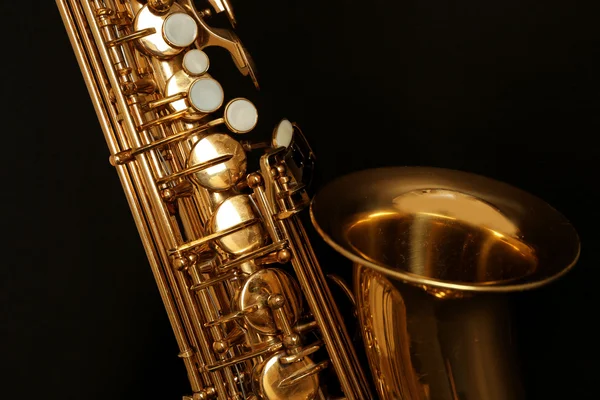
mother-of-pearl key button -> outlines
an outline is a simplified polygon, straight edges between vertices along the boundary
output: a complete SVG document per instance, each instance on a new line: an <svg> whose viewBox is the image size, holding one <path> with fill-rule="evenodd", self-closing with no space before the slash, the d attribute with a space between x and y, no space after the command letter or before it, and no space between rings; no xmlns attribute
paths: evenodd
<svg viewBox="0 0 600 400"><path fill-rule="evenodd" d="M165 20L163 26L163 37L169 44L175 47L186 47L192 44L195 40L198 34L198 27L196 21L188 14L181 12L177 12L168 16Z"/></svg>
<svg viewBox="0 0 600 400"><path fill-rule="evenodd" d="M191 86L189 90L188 97L192 107L201 112L208 113L214 112L221 107L224 99L224 93L220 84L215 80L211 78L199 78Z"/></svg>
<svg viewBox="0 0 600 400"><path fill-rule="evenodd" d="M283 118L280 122L275 129L273 133L272 143L275 148L280 147L288 147L292 141L294 130L293 126L289 120Z"/></svg>
<svg viewBox="0 0 600 400"><path fill-rule="evenodd" d="M209 67L209 59L207 55L201 50L197 49L193 49L186 52L183 59L183 68L188 74L192 76L196 76L201 75L208 71Z"/></svg>
<svg viewBox="0 0 600 400"><path fill-rule="evenodd" d="M229 102L225 110L225 122L229 129L236 133L246 133L251 131L257 125L258 114L257 110L253 103L244 98L238 98Z"/></svg>

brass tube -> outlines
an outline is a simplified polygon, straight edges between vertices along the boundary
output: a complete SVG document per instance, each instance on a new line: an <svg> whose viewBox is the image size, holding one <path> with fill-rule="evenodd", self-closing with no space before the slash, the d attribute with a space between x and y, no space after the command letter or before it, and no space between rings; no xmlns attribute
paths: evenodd
<svg viewBox="0 0 600 400"><path fill-rule="evenodd" d="M232 131L229 122L248 119L247 110L225 106L222 115L196 113L193 109L181 110L180 103L187 95L193 73L184 67L188 51L216 45L230 52L238 69L256 82L251 61L237 36L227 29L213 28L205 24L206 11L198 12L190 1L167 2L165 10L152 9L145 3L109 0L56 0L66 27L110 151L110 159L120 179L179 347L179 354L187 370L193 394L183 398L196 399L243 400L269 397L282 398L292 394L290 400L323 398L324 389L330 382L319 381L315 374L332 364L346 399L369 398L353 369L352 351L337 330L341 324L325 285L312 269L318 268L307 239L288 217L308 203L284 198L293 195L305 199L304 187L294 184L292 176L281 176L283 187L276 198L261 177L270 182L272 169L264 167L263 160L268 153L283 155L283 151L268 148L268 143L235 142L231 135L215 134L211 128L221 125ZM185 24L199 35L192 45L179 48L168 34L182 34L168 29L168 19L175 15L176 24ZM320 330L331 359L314 363L311 359L320 347L318 342L303 340L301 336L313 330ZM245 151L266 147L259 173L247 175ZM200 138L206 140L209 157L200 156L205 146L194 147ZM302 309L302 291L311 306L312 316ZM291 262L297 276L276 266ZM264 293L278 293L268 301L273 310L264 307ZM285 209L286 201L298 209ZM294 279L300 280L301 293Z"/></svg>
<svg viewBox="0 0 600 400"><path fill-rule="evenodd" d="M85 34L80 35L76 32L85 32L85 25L75 1L71 0L69 6L66 0L56 0L57 4L71 43L73 47L89 93L100 123L111 154L119 152L119 146L116 140L117 135L113 129L102 98L109 98L107 91L104 87L98 84L93 71L101 71L89 40ZM185 335L182 323L179 319L175 304L169 287L161 270L160 258L154 245L150 231L144 220L144 209L149 208L142 198L138 197L134 188L134 180L139 182L134 171L132 179L127 168L123 166L117 168L117 173L122 184L146 253L164 305L168 315L181 354L189 352L191 348ZM186 358L184 361L193 391L197 391L203 387L199 372L190 358ZM83 60L88 60L94 65L94 70ZM90 50L88 54L85 49L84 45ZM79 42L80 38L83 43Z"/></svg>

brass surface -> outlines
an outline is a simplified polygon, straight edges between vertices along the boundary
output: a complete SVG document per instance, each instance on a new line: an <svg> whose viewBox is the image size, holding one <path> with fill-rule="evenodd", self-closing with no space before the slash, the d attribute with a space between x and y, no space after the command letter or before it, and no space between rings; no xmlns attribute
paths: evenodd
<svg viewBox="0 0 600 400"><path fill-rule="evenodd" d="M174 2L174 0L148 0L148 6L152 12L156 14L160 14L168 12L172 6Z"/></svg>
<svg viewBox="0 0 600 400"><path fill-rule="evenodd" d="M197 142L191 150L188 160L188 166L199 164L224 155L231 155L231 159L223 163L196 173L193 176L199 185L215 191L230 189L240 181L246 172L246 155L240 143L229 136L225 134L210 134Z"/></svg>
<svg viewBox="0 0 600 400"><path fill-rule="evenodd" d="M146 36L139 40L139 44L147 52L154 57L165 59L178 54L182 52L183 48L174 47L167 42L163 36L163 25L166 18L173 12L181 12L184 10L175 2L170 8L168 13L166 12L159 14L152 12L148 4L141 8L136 15L133 27L134 31L141 31L147 29L153 29L154 33Z"/></svg>
<svg viewBox="0 0 600 400"><path fill-rule="evenodd" d="M257 213L255 208L248 195L240 194L226 199L217 207L209 224L211 232L217 233L223 230L231 228L236 225L253 219ZM260 224L255 224L237 232L229 234L221 238L216 241L220 248L229 253L236 255L240 255L257 249L261 247L265 244L266 239L263 228Z"/></svg>
<svg viewBox="0 0 600 400"><path fill-rule="evenodd" d="M574 266L579 256L580 244L576 231L560 213L538 198L519 189L491 179L464 172L436 168L396 167L361 171L337 179L316 195L311 204L311 217L318 231L327 243L352 261L354 277L353 292L367 355L380 399L471 399L503 400L524 398L515 351L515 339L505 293L537 288L562 276Z"/></svg>
<svg viewBox="0 0 600 400"><path fill-rule="evenodd" d="M574 266L579 256L580 246L578 235L570 223L559 213L540 199L512 186L484 177L465 172L433 168L407 167L391 167L358 172L342 178L334 182L313 199L311 214L314 222L328 243L354 262L366 265L396 278L419 285L427 285L432 288L484 292L502 292L530 289L543 285L561 276Z"/></svg>
<svg viewBox="0 0 600 400"><path fill-rule="evenodd" d="M174 73L168 80L166 84L165 93L166 97L176 96L178 94L185 93L184 98L173 101L168 104L173 111L178 111L187 110L190 106L188 100L187 101L188 92L192 84L197 78L190 75L183 69Z"/></svg>
<svg viewBox="0 0 600 400"><path fill-rule="evenodd" d="M423 400L435 399L494 400L517 400L526 398L523 390L516 351L516 339L505 297L487 293L474 296L448 298L438 297L418 287L401 283L369 267L355 265L355 291L365 346L369 349L369 361L381 399L400 399Z"/></svg>
<svg viewBox="0 0 600 400"><path fill-rule="evenodd" d="M194 105L209 79L216 89L224 88L206 72L207 62L195 76L183 66L186 52L217 46L229 53L239 72L258 85L252 59L231 27L237 23L229 0L207 0L200 11L192 0L56 0L115 167L140 235L190 383L189 399L250 400L375 399L371 385L383 399L510 399L521 395L511 353L510 322L500 293L539 287L559 277L574 265L580 250L576 233L563 217L537 198L507 185L466 173L428 168L391 168L354 174L332 183L318 195L311 208L312 220L327 242L354 262L354 288L322 268L299 216L311 202L308 193L316 158L298 124L284 119L274 128L271 143L234 140L233 134L247 134L256 128L260 111L246 99L218 91L209 109ZM358 318L370 367L361 365L340 310L348 296ZM175 14L192 24L193 43L183 48L180 36L163 26ZM211 15L224 13L231 26L210 27ZM342 300L333 298L326 276L344 292ZM249 165L248 151L260 151L259 165ZM210 63L211 72L221 67Z"/></svg>
<svg viewBox="0 0 600 400"><path fill-rule="evenodd" d="M248 278L240 292L239 299L239 309L258 307L258 311L245 316L245 323L251 326L262 334L268 334L272 335L277 333L278 329L270 309L266 306L270 295L281 293L287 293L287 301L284 306L284 310L289 319L290 324L295 325L300 316L302 306L300 294L298 287L291 277L281 270L269 268L257 271Z"/></svg>
<svg viewBox="0 0 600 400"><path fill-rule="evenodd" d="M221 101L221 85L206 72L207 63L194 75L183 64L187 52L217 45L229 53L239 72L257 83L252 60L231 27L214 27L207 25L212 13L224 13L232 26L236 24L230 1L210 0L198 11L193 1L83 0L56 0L110 151L110 162L116 169L145 249L189 379L191 393L183 399L247 400L252 399L322 399L342 396L354 400L373 398L335 303L325 284L319 267L295 214L308 204L304 183L300 181L304 164L292 165L291 153L298 153L300 146L235 141L231 135L251 132L256 126L260 112L249 100L227 93ZM259 165L249 166L245 151L262 150ZM164 26L175 18L190 24L188 32L175 25ZM329 380L320 380L318 375L327 370ZM195 36L194 42L184 48L180 46ZM210 62L211 71L221 67Z"/></svg>
<svg viewBox="0 0 600 400"><path fill-rule="evenodd" d="M260 394L261 398L267 398L273 400L298 399L311 399L316 397L319 385L319 380L317 376L313 375L307 379L300 380L298 384L292 385L281 385L281 382L305 368L315 365L309 359L305 359L300 362L291 364L284 365L280 362L280 358L286 353L279 353L267 359L259 365L253 372L253 385L255 392Z"/></svg>

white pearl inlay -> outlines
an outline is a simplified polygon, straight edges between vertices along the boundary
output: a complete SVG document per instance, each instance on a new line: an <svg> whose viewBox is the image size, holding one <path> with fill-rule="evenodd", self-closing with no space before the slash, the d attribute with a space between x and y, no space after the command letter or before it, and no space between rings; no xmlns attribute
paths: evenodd
<svg viewBox="0 0 600 400"><path fill-rule="evenodd" d="M202 78L196 80L191 86L189 90L188 97L192 106L197 110L201 112L208 113L213 112L220 108L223 102L224 94L222 87L217 81L211 78Z"/></svg>
<svg viewBox="0 0 600 400"><path fill-rule="evenodd" d="M246 133L252 130L257 125L258 114L257 110L253 103L246 99L242 98L238 98L231 101L227 106L225 112L225 120L229 128L236 133Z"/></svg>
<svg viewBox="0 0 600 400"><path fill-rule="evenodd" d="M273 136L273 147L288 147L292 141L294 130L293 126L289 120L283 119L278 125L275 129Z"/></svg>
<svg viewBox="0 0 600 400"><path fill-rule="evenodd" d="M176 47L186 47L192 44L196 38L198 33L198 27L195 20L187 14L182 12L177 12L170 15L165 19L163 27L163 36L168 43Z"/></svg>
<svg viewBox="0 0 600 400"><path fill-rule="evenodd" d="M192 76L196 76L201 75L208 71L209 67L209 59L205 52L201 50L197 49L193 49L186 52L183 59L183 66L186 72Z"/></svg>

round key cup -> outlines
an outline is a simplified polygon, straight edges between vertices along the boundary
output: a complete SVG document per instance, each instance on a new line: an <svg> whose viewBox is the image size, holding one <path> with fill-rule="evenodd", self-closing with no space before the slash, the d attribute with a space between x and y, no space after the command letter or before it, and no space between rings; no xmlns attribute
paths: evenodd
<svg viewBox="0 0 600 400"><path fill-rule="evenodd" d="M226 106L224 114L224 121L226 125L232 132L240 134L248 133L255 128L258 118L258 113L256 108L252 102L244 98L237 98L230 101Z"/></svg>
<svg viewBox="0 0 600 400"><path fill-rule="evenodd" d="M205 52L197 49L193 49L186 52L183 59L183 68L189 75L194 76L199 76L207 72L209 68L210 64L209 59Z"/></svg>
<svg viewBox="0 0 600 400"><path fill-rule="evenodd" d="M178 12L171 14L165 18L162 31L163 31L163 37L167 43L174 47L183 48L192 44L195 40L198 34L198 27L196 22L189 14L182 12Z"/></svg>
<svg viewBox="0 0 600 400"><path fill-rule="evenodd" d="M222 87L219 82L211 78L200 78L191 84L188 94L188 99L192 107L199 112L208 113L214 112L220 108L224 99L224 93Z"/></svg>
<svg viewBox="0 0 600 400"><path fill-rule="evenodd" d="M283 147L288 147L292 141L294 132L293 124L287 119L282 119L276 127L273 132L272 139L272 144L274 148Z"/></svg>

